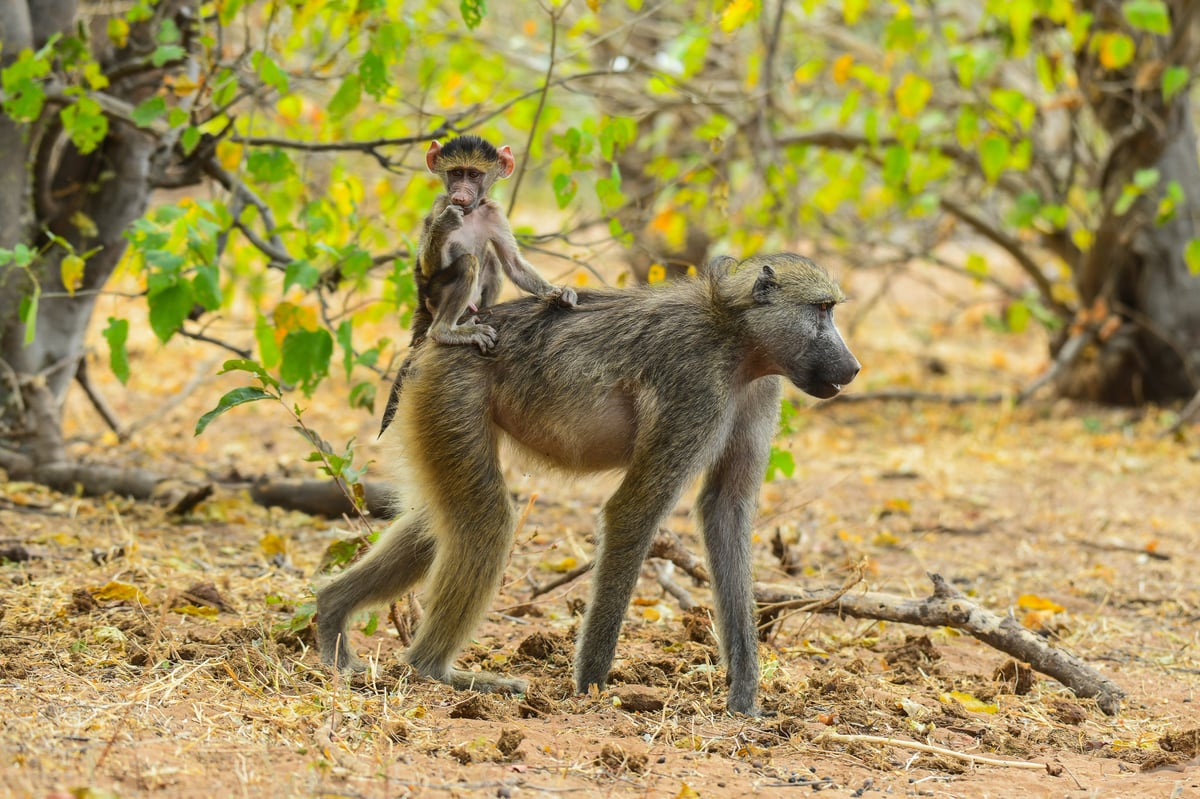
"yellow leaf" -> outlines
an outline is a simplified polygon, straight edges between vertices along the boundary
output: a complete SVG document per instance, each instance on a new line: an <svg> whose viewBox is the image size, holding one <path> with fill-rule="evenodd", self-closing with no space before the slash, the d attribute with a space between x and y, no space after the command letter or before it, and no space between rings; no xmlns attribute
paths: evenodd
<svg viewBox="0 0 1200 799"><path fill-rule="evenodd" d="M96 238L99 234L98 229L94 221L87 214L82 211L76 211L70 216L70 221L83 236Z"/></svg>
<svg viewBox="0 0 1200 799"><path fill-rule="evenodd" d="M286 555L287 547L286 539L279 535L274 533L266 533L260 540L260 549L267 558L272 558L278 555Z"/></svg>
<svg viewBox="0 0 1200 799"><path fill-rule="evenodd" d="M544 561L540 564L543 569L550 571L561 573L569 572L577 567L577 559L571 556L566 556L557 561Z"/></svg>
<svg viewBox="0 0 1200 799"><path fill-rule="evenodd" d="M886 510L896 513L902 513L906 514L911 512L911 504L909 500L902 498L891 498L885 501L884 506Z"/></svg>
<svg viewBox="0 0 1200 799"><path fill-rule="evenodd" d="M211 607L203 607L190 604L172 608L171 612L183 615L197 616L207 618L216 618L218 614L218 609Z"/></svg>
<svg viewBox="0 0 1200 799"><path fill-rule="evenodd" d="M943 703L948 703L951 701L956 701L965 709L972 712L993 713L998 712L998 706L993 703L987 703L979 699L968 693L959 691L949 691L951 692L941 694L940 699Z"/></svg>
<svg viewBox="0 0 1200 799"><path fill-rule="evenodd" d="M241 161L243 152L243 145L225 140L221 140L216 147L216 157L220 165L227 170L232 171L237 169Z"/></svg>
<svg viewBox="0 0 1200 799"><path fill-rule="evenodd" d="M857 22L867 5L867 0L843 0L843 16L845 21L848 26L852 26Z"/></svg>
<svg viewBox="0 0 1200 799"><path fill-rule="evenodd" d="M581 271L576 273L574 282L578 286L583 287L588 284L588 276L586 272Z"/></svg>
<svg viewBox="0 0 1200 799"><path fill-rule="evenodd" d="M651 265L647 273L647 283L654 284L664 281L666 277L666 271L664 266L658 263Z"/></svg>
<svg viewBox="0 0 1200 799"><path fill-rule="evenodd" d="M72 254L63 258L60 265L61 280L69 295L73 297L75 292L82 284L85 265L84 259L77 255Z"/></svg>
<svg viewBox="0 0 1200 799"><path fill-rule="evenodd" d="M272 316L278 333L283 335L294 330L303 330L314 331L318 329L318 318L317 311L311 307L298 305L288 302L281 302L274 310Z"/></svg>
<svg viewBox="0 0 1200 799"><path fill-rule="evenodd" d="M676 794L676 799L700 799L700 794L692 788L686 783L681 783L680 791Z"/></svg>
<svg viewBox="0 0 1200 799"><path fill-rule="evenodd" d="M170 86L173 93L178 96L186 96L195 92L201 85L185 76L180 76L173 81Z"/></svg>
<svg viewBox="0 0 1200 799"><path fill-rule="evenodd" d="M739 28L746 23L753 13L757 11L757 4L752 0L732 0L722 12L719 25L723 32L729 33Z"/></svg>
<svg viewBox="0 0 1200 799"><path fill-rule="evenodd" d="M1065 608L1049 599L1035 595L1029 594L1022 594L1017 598L1017 603L1020 608L1027 610L1048 610L1052 612L1062 612Z"/></svg>
<svg viewBox="0 0 1200 799"><path fill-rule="evenodd" d="M126 46L130 29L129 24L126 20L118 16L114 16L107 21L107 34L111 42L118 48L123 48Z"/></svg>
<svg viewBox="0 0 1200 799"><path fill-rule="evenodd" d="M854 60L852 55L848 54L843 54L834 61L832 68L832 75L834 82L838 85L843 85L849 80Z"/></svg>
<svg viewBox="0 0 1200 799"><path fill-rule="evenodd" d="M898 112L904 117L914 117L922 110L932 96L933 88L931 82L919 76L910 73L905 75L895 89L894 93Z"/></svg>
<svg viewBox="0 0 1200 799"><path fill-rule="evenodd" d="M90 589L94 598L101 601L135 601L141 604L149 604L150 600L135 585L114 581L110 581L103 586Z"/></svg>
<svg viewBox="0 0 1200 799"><path fill-rule="evenodd" d="M657 607L652 606L643 608L642 615L645 620L653 622L658 621L661 617L661 612Z"/></svg>

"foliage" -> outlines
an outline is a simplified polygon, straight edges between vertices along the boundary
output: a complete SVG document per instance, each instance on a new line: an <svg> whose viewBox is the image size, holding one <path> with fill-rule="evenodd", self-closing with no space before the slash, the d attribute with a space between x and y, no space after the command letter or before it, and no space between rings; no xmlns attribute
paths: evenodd
<svg viewBox="0 0 1200 799"><path fill-rule="evenodd" d="M1093 58L1116 79L1130 75L1168 101L1187 94L1194 65L1169 61L1145 42L1172 33L1169 7L1158 0L1127 0L1118 19L1102 19L1070 0L991 0L983 4L809 0L796 4L734 0L650 9L637 2L551 4L379 0L278 3L229 0L200 6L190 29L141 0L104 19L103 35L121 47L137 25L155 22L151 65L189 65L132 109L105 101L108 82L80 29L13 57L3 71L4 113L25 124L53 111L81 153L110 136L114 116L174 144L174 158L212 180L218 191L158 207L129 229L125 268L144 288L151 328L162 343L196 328L196 319L251 304L253 333L228 344L261 385L230 392L196 429L240 403L312 391L334 371L351 381L350 405L375 411L376 386L398 357L391 340L365 340L363 327L386 319L400 334L415 301L411 272L415 231L439 188L420 166L425 141L469 131L514 144L521 162L506 202L524 209L557 208L562 214L537 231L517 224L523 243L560 258L564 273L586 283L589 267L633 240L620 211L634 205L652 209L650 228L670 243L681 244L690 225L704 225L721 253L789 247L821 230L824 244L863 265L923 257L983 280L1005 282L993 264L1004 250L1034 288L1013 290L1001 323L1062 325L1078 306L1071 261L1092 248L1099 219L1149 197L1161 224L1184 206L1181 187L1151 169L1138 172L1118 198L1105 197L1094 184L1108 142L1081 97L1079 59ZM114 373L128 377L127 320L113 316L104 332ZM632 194L622 158L635 151L655 190L648 196ZM73 253L61 276L70 287L80 279L88 253ZM0 262L25 267L37 253L23 245L0 253ZM21 319L31 321L41 287L31 281ZM967 245L948 255L938 247L961 232ZM1187 263L1200 270L1200 242L1187 246Z"/></svg>

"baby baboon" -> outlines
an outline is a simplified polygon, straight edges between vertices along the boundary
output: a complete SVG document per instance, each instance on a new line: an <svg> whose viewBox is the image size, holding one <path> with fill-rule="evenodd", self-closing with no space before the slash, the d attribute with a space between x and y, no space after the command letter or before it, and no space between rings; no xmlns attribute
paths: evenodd
<svg viewBox="0 0 1200 799"><path fill-rule="evenodd" d="M557 288L544 279L522 256L502 208L487 195L495 181L512 175L516 162L508 145L498 149L478 136L466 135L451 140L444 147L437 141L431 142L426 155L427 167L443 180L446 193L439 196L423 222L417 261L418 306L413 321L413 345L419 344L426 335L443 344L474 344L486 351L496 343L496 329L473 319L460 325L459 321L468 310L474 313L495 303L501 284L501 268L520 289L567 307L575 305L575 291L568 287Z"/></svg>
<svg viewBox="0 0 1200 799"><path fill-rule="evenodd" d="M521 254L503 209L487 195L496 180L510 177L516 164L509 146L497 148L478 136L466 135L451 140L444 146L433 140L426 154L427 168L442 179L446 192L438 196L423 222L415 272L418 300L413 318L411 347L415 349L426 337L443 344L475 344L484 352L494 346L498 333L493 326L478 323L476 315L461 323L461 319L469 310L472 315L494 304L501 288L501 268L519 288L544 300L566 307L574 307L577 293L569 287L555 287L543 278ZM380 435L390 424L411 360L411 354L396 376L381 423Z"/></svg>
<svg viewBox="0 0 1200 799"><path fill-rule="evenodd" d="M751 569L751 528L779 411L782 376L819 399L835 396L861 369L835 327L831 311L844 295L823 269L797 254L715 259L705 277L623 290L583 291L573 312L526 297L491 308L491 320L506 331L488 358L469 347L422 346L414 355L391 433L399 516L365 557L318 590L319 643L325 662L344 668L363 668L347 638L349 616L364 604L390 601L425 578L424 618L406 658L418 672L459 687L520 693L525 681L453 669L453 660L472 635L497 590L514 538L516 517L497 454L502 437L549 466L575 473L624 469L624 480L600 512L597 555L588 607L578 638L575 678L578 691L606 684L621 624L654 534L693 477L704 474L697 505L713 581L717 628L729 687L728 710L756 714L759 670Z"/></svg>

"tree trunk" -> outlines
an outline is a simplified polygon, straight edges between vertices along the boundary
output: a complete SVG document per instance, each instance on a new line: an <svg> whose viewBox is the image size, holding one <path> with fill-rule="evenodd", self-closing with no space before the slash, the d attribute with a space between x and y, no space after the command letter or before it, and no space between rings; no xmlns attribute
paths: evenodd
<svg viewBox="0 0 1200 799"><path fill-rule="evenodd" d="M31 124L18 123L0 112L0 247L10 250L22 245L36 254L25 267L11 260L0 268L0 467L13 479L31 479L66 491L78 486L88 495L114 491L140 498L162 498L180 508L189 507L212 490L206 485L172 488L166 476L122 468L119 464L87 465L69 461L61 435L61 411L65 394L80 370L96 300L123 256L126 228L146 211L152 192L173 157L173 139L140 128L110 109L106 137L91 153L79 152L61 122L60 112L69 99L51 88L39 118ZM134 25L120 48L107 36L105 12L91 10L82 24L89 32L85 40L111 83L102 90L108 109L131 108L161 90L165 76L180 69L179 61L155 68L150 61L164 17L172 17L176 28L185 32L194 16L187 0L154 3L152 17ZM25 49L40 47L54 34L76 35L76 0L0 0L0 54L7 65ZM62 276L62 261L71 253L87 257L81 284L68 291ZM38 297L32 340L26 343L27 327L20 314L21 303L35 293Z"/></svg>
<svg viewBox="0 0 1200 799"><path fill-rule="evenodd" d="M1114 143L1098 184L1106 207L1092 246L1074 272L1083 307L1096 309L1089 320L1091 341L1060 378L1059 391L1067 396L1117 404L1170 401L1189 398L1200 391L1200 277L1191 273L1184 259L1187 242L1200 236L1200 161L1197 157L1197 138L1186 88L1170 101L1163 99L1157 80L1144 80L1141 73L1150 65L1195 64L1200 46L1200 16L1189 1L1172 2L1172 34L1168 37L1140 36L1139 53L1152 53L1122 72L1104 69L1087 49L1077 53L1081 86L1086 100ZM1156 169L1160 181L1123 214L1116 213L1117 200L1139 170ZM1096 0L1087 4L1103 31L1121 25L1121 9L1110 0ZM1159 205L1172 181L1183 191L1184 200L1166 220L1158 220Z"/></svg>

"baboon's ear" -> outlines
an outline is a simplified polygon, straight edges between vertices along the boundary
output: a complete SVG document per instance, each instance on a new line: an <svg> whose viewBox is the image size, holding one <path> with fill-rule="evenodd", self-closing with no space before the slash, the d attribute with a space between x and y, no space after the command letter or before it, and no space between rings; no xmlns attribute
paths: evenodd
<svg viewBox="0 0 1200 799"><path fill-rule="evenodd" d="M755 281L752 291L752 296L755 301L760 304L768 304L774 301L774 293L779 287L779 283L777 279L775 271L768 265L764 265L760 274Z"/></svg>
<svg viewBox="0 0 1200 799"><path fill-rule="evenodd" d="M731 256L727 255L719 255L714 257L710 260L705 268L704 273L715 276L722 276L730 274L739 262Z"/></svg>

